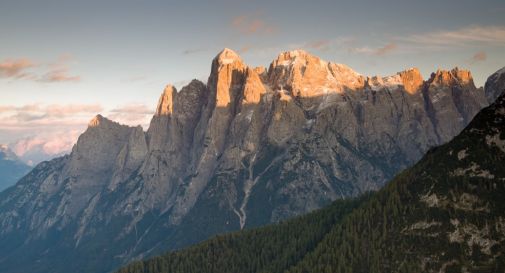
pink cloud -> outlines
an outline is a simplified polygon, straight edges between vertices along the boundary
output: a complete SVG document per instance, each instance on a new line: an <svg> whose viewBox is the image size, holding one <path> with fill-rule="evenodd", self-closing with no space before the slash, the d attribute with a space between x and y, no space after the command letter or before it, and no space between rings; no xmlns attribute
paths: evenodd
<svg viewBox="0 0 505 273"><path fill-rule="evenodd" d="M380 56L388 54L393 51L397 49L397 45L394 43L390 43L382 47L377 49L374 53L375 55Z"/></svg>
<svg viewBox="0 0 505 273"><path fill-rule="evenodd" d="M25 128L28 130L34 127L72 125L85 125L90 118L98 113L103 111L103 108L97 104L72 104L62 105L54 104L50 105L30 104L29 105L15 106L0 106L0 129L4 129L8 128L12 129L16 128L20 129Z"/></svg>
<svg viewBox="0 0 505 273"><path fill-rule="evenodd" d="M376 48L364 47L360 47L348 48L349 52L355 53L368 54L368 55L381 56L389 54L396 50L398 48L397 44L393 43L388 43L390 44L387 44L382 47Z"/></svg>
<svg viewBox="0 0 505 273"><path fill-rule="evenodd" d="M54 62L43 64L36 64L32 61L26 58L16 59L9 59L0 63L0 78L22 79L43 82L48 82L52 83L57 82L77 82L81 80L80 76L70 74L68 65L72 58L70 55L62 55ZM36 67L38 73L30 72L28 70Z"/></svg>
<svg viewBox="0 0 505 273"><path fill-rule="evenodd" d="M240 15L232 18L231 25L234 29L244 34L270 34L276 32L276 27L268 23L257 15L250 14L248 15Z"/></svg>
<svg viewBox="0 0 505 273"><path fill-rule="evenodd" d="M400 40L411 43L427 46L463 46L479 44L480 45L484 44L491 45L503 45L505 42L505 26L481 26L476 25L472 26L466 27L454 30L443 30L412 35L398 38Z"/></svg>
<svg viewBox="0 0 505 273"><path fill-rule="evenodd" d="M317 41L313 41L306 44L305 47L310 49L323 50L323 51L328 50L328 49L330 45L330 40L315 40Z"/></svg>
<svg viewBox="0 0 505 273"><path fill-rule="evenodd" d="M81 80L81 76L71 75L67 74L69 73L67 68L59 68L61 69L57 69L47 72L40 80L44 82L77 82Z"/></svg>
<svg viewBox="0 0 505 273"><path fill-rule="evenodd" d="M147 128L152 117L154 113L153 109L143 104L128 104L116 108L111 110L108 116L111 119L123 124L126 124L131 126L135 126L140 125Z"/></svg>
<svg viewBox="0 0 505 273"><path fill-rule="evenodd" d="M9 59L4 61L0 63L0 77L7 78L17 78L15 79L31 77L31 73L26 72L27 69L35 67L35 65L31 60L24 58L20 59L13 59L15 60Z"/></svg>
<svg viewBox="0 0 505 273"><path fill-rule="evenodd" d="M476 53L472 56L472 57L469 62L472 64L473 64L486 61L487 59L487 54L485 52L481 51Z"/></svg>
<svg viewBox="0 0 505 273"><path fill-rule="evenodd" d="M62 130L58 131L42 132L37 135L23 138L18 140L10 146L14 153L15 153L26 162L33 164L39 163L40 161L45 160L68 153L70 152L73 146L77 141L78 138L81 133L81 130L72 129L74 130Z"/></svg>

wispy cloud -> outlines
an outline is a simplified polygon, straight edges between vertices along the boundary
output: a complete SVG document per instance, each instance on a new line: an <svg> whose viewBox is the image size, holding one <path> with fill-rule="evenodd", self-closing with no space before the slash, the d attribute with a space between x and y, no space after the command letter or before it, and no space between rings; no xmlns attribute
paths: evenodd
<svg viewBox="0 0 505 273"><path fill-rule="evenodd" d="M27 72L28 69L35 67L34 62L26 58L19 59L7 59L0 63L0 78L10 78L19 79L24 78L31 77L31 73Z"/></svg>
<svg viewBox="0 0 505 273"><path fill-rule="evenodd" d="M446 30L422 33L396 38L400 41L421 45L436 46L465 46L478 44L479 45L505 45L505 26L471 26L453 30Z"/></svg>
<svg viewBox="0 0 505 273"><path fill-rule="evenodd" d="M127 124L133 126L140 125L145 128L147 128L152 117L154 113L154 109L149 107L144 104L126 104L128 105L123 105L110 110L109 118L123 124Z"/></svg>
<svg viewBox="0 0 505 273"><path fill-rule="evenodd" d="M483 51L481 51L476 53L470 58L469 63L472 64L473 64L486 61L487 59L487 54Z"/></svg>
<svg viewBox="0 0 505 273"><path fill-rule="evenodd" d="M68 68L59 68L50 71L43 75L40 81L45 82L77 82L81 80L80 76L73 75L69 75L69 73Z"/></svg>
<svg viewBox="0 0 505 273"><path fill-rule="evenodd" d="M374 55L381 56L388 54L397 49L399 47L394 43L390 43L386 45L377 49L374 53Z"/></svg>
<svg viewBox="0 0 505 273"><path fill-rule="evenodd" d="M317 50L326 51L330 49L331 45L331 41L326 39L322 39L324 40L319 40L313 41L306 43L304 47L308 49L313 49Z"/></svg>
<svg viewBox="0 0 505 273"><path fill-rule="evenodd" d="M37 63L34 61L26 58L14 59L7 59L0 63L0 78L32 80L42 82L76 82L81 80L81 77L76 75L71 75L69 71L69 64L72 60L71 55L61 55L56 61L48 63ZM37 73L33 71L37 69Z"/></svg>
<svg viewBox="0 0 505 273"><path fill-rule="evenodd" d="M48 64L49 69L40 79L40 81L45 82L77 82L81 80L81 77L76 75L69 75L69 63L73 61L73 56L65 54L58 58L55 62Z"/></svg>
<svg viewBox="0 0 505 273"><path fill-rule="evenodd" d="M389 43L381 47L376 48L366 47L352 47L348 48L348 51L354 53L365 54L377 56L383 56L391 53L395 51L398 47L396 43Z"/></svg>
<svg viewBox="0 0 505 273"><path fill-rule="evenodd" d="M244 34L271 34L276 32L276 27L268 22L263 18L261 18L261 14L255 13L257 14L246 14L237 16L232 18L231 25L234 29Z"/></svg>
<svg viewBox="0 0 505 273"><path fill-rule="evenodd" d="M48 105L28 104L30 105L16 106L0 106L0 129L20 129L20 130L33 128L35 127L71 125L81 125L86 124L90 117L104 110L100 105L94 104L76 104L60 105L56 104Z"/></svg>
<svg viewBox="0 0 505 273"><path fill-rule="evenodd" d="M244 45L246 46L242 46L238 51L239 54L244 54L250 51L253 47L250 45Z"/></svg>
<svg viewBox="0 0 505 273"><path fill-rule="evenodd" d="M203 48L193 48L191 49L187 49L182 52L183 55L191 55L197 53L203 52L207 50Z"/></svg>

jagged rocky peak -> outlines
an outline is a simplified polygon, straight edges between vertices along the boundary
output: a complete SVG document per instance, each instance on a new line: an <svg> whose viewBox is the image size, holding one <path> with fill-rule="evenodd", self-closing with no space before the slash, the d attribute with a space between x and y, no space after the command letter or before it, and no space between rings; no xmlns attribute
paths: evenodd
<svg viewBox="0 0 505 273"><path fill-rule="evenodd" d="M398 76L401 78L404 88L407 92L412 94L417 92L422 86L424 82L424 80L418 68L411 68L409 69L408 69L398 73Z"/></svg>
<svg viewBox="0 0 505 273"><path fill-rule="evenodd" d="M410 94L414 94L421 90L424 80L420 72L417 68L410 68L403 71L399 72L395 75L391 76L381 77L378 76L368 77L366 81L366 86L373 90L379 90L385 88L391 89L395 89L399 87L403 87L403 89Z"/></svg>
<svg viewBox="0 0 505 273"><path fill-rule="evenodd" d="M235 102L237 97L241 95L239 90L244 81L245 71L247 67L237 53L230 49L225 48L214 58L211 71L211 75L209 76L208 85L209 91L214 95L215 93L215 102L217 107L227 107L231 106L233 107L231 102Z"/></svg>
<svg viewBox="0 0 505 273"><path fill-rule="evenodd" d="M504 67L499 70L491 75L487 80L484 88L487 101L490 103L494 102L496 98L505 93L505 67Z"/></svg>
<svg viewBox="0 0 505 273"><path fill-rule="evenodd" d="M99 114L97 115L90 120L88 124L88 127L96 127L100 125L102 120L105 118L101 115Z"/></svg>
<svg viewBox="0 0 505 273"><path fill-rule="evenodd" d="M231 65L236 64L243 65L243 62L239 55L234 51L228 48L224 48L215 58L214 61L215 62L220 66Z"/></svg>
<svg viewBox="0 0 505 273"><path fill-rule="evenodd" d="M111 148L109 140L115 140L112 142L122 145L128 137L130 132L136 128L125 125L123 125L108 119L99 114L92 118L88 124L88 128L79 138L72 152L81 152L88 153L92 152L91 150L103 149L102 153L107 153L106 150Z"/></svg>
<svg viewBox="0 0 505 273"><path fill-rule="evenodd" d="M188 118L193 119L197 118L198 114L207 101L208 97L208 93L206 85L202 82L198 80L194 79L189 84L185 86L176 94L176 98L174 100L174 114L178 116L184 116Z"/></svg>
<svg viewBox="0 0 505 273"><path fill-rule="evenodd" d="M455 84L468 85L473 85L473 78L470 71L461 69L456 67L451 70L443 70L439 69L434 73L432 73L429 81L431 84L442 85L451 85Z"/></svg>
<svg viewBox="0 0 505 273"><path fill-rule="evenodd" d="M281 53L271 64L268 71L268 81L270 86L275 90L284 90L292 96L303 98L312 98L316 97L322 99L328 95L339 93L349 90L355 90L363 87L365 78L348 67L344 65L331 63L320 59L320 58L302 50L295 50ZM310 102L306 107L313 107Z"/></svg>
<svg viewBox="0 0 505 273"><path fill-rule="evenodd" d="M272 65L275 67L280 66L287 66L291 65L298 64L306 65L310 63L319 63L323 65L326 65L327 63L323 61L318 57L311 54L303 50L291 50L293 51L288 51L280 53L277 58L273 61Z"/></svg>
<svg viewBox="0 0 505 273"><path fill-rule="evenodd" d="M88 129L91 128L110 128L119 126L119 127L123 126L124 127L128 127L125 125L120 125L120 124L109 119L105 117L100 114L98 114L90 120L88 124Z"/></svg>
<svg viewBox="0 0 505 273"><path fill-rule="evenodd" d="M155 113L156 116L168 115L172 113L173 109L173 105L174 97L176 96L177 92L177 91L175 87L171 85L167 85L164 90L158 102L157 109Z"/></svg>

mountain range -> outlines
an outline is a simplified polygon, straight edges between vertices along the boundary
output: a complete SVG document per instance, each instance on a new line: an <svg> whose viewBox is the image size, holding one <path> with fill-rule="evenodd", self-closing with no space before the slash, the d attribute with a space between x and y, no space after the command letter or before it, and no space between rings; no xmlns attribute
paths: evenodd
<svg viewBox="0 0 505 273"><path fill-rule="evenodd" d="M165 88L147 133L140 128L121 125L99 115L92 119L70 154L38 165L14 186L0 194L0 272L107 272L134 259L139 259L186 246L208 238L214 234L273 223L323 207L336 200L379 189L399 172L415 163L431 148L451 140L471 121L475 114L500 94L494 89L501 84L500 72L490 77L484 89L475 87L470 72L456 68L450 71L438 70L425 80L417 69L412 68L387 77L367 77L357 73L347 66L324 61L301 50L281 53L267 68L247 66L235 52L225 48L212 62L211 73L206 84L195 79L179 91L170 85Z"/></svg>
<svg viewBox="0 0 505 273"><path fill-rule="evenodd" d="M143 262L136 262L118 271L118 273L204 272L287 272L291 273L312 272L470 272L505 272L505 266L505 185L505 93L495 103L481 111L464 131L448 143L432 149L416 164L398 175L379 192L362 196L353 200L338 201L319 211L275 225L219 236L192 247Z"/></svg>

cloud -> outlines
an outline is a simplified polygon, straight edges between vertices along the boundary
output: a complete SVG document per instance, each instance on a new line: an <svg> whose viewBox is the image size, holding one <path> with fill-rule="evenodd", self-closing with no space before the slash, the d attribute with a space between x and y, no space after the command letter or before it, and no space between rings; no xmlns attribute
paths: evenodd
<svg viewBox="0 0 505 273"><path fill-rule="evenodd" d="M481 51L474 54L469 61L470 64L473 64L486 61L487 57L487 54L485 52Z"/></svg>
<svg viewBox="0 0 505 273"><path fill-rule="evenodd" d="M238 50L239 55L240 54L244 54L250 51L253 47L250 45L246 45L242 47Z"/></svg>
<svg viewBox="0 0 505 273"><path fill-rule="evenodd" d="M231 27L240 32L241 33L250 35L251 34L271 34L276 32L276 27L266 22L264 19L260 18L260 14L248 14L246 15L242 15L234 17L231 22Z"/></svg>
<svg viewBox="0 0 505 273"><path fill-rule="evenodd" d="M19 59L7 59L0 63L0 78L13 78L18 79L31 77L31 74L27 72L27 70L36 66L31 60L24 58Z"/></svg>
<svg viewBox="0 0 505 273"><path fill-rule="evenodd" d="M30 104L18 106L8 105L0 105L0 142L9 143L13 150L26 162L36 163L69 152L80 134L85 130L90 119L99 113L119 123L134 126L140 125L147 129L155 110L143 104L132 103L106 109L98 104Z"/></svg>
<svg viewBox="0 0 505 273"><path fill-rule="evenodd" d="M102 112L103 110L102 106L101 106L97 104L70 104L66 105L52 104L53 105L48 105L44 110L48 115L53 116L64 116L72 114L84 113L88 114L89 113L93 113L91 114Z"/></svg>
<svg viewBox="0 0 505 273"><path fill-rule="evenodd" d="M63 152L69 151L76 142L78 137L81 132L77 130L71 130L67 132L65 131L52 132L48 134L43 134L36 136L32 136L21 139L12 144L13 151L19 156L24 156L25 154L38 148L44 152L49 155L55 155L60 154Z"/></svg>
<svg viewBox="0 0 505 273"><path fill-rule="evenodd" d="M378 56L383 56L391 53L396 50L397 50L398 47L396 43L389 43L381 47L377 48L363 47L352 47L348 49L349 52L354 53L364 54Z"/></svg>
<svg viewBox="0 0 505 273"><path fill-rule="evenodd" d="M70 152L73 146L77 141L78 138L82 130L74 129L72 130L62 130L46 132L35 135L24 137L9 145L12 150L24 161L31 165L36 164L44 160L47 160Z"/></svg>
<svg viewBox="0 0 505 273"><path fill-rule="evenodd" d="M45 82L77 82L81 80L81 76L71 75L67 74L69 73L68 68L59 68L50 71L43 75L40 81Z"/></svg>
<svg viewBox="0 0 505 273"><path fill-rule="evenodd" d="M390 43L382 47L377 49L374 53L374 55L380 56L388 54L393 51L397 49L397 45L394 43Z"/></svg>
<svg viewBox="0 0 505 273"><path fill-rule="evenodd" d="M69 66L68 68L69 63L73 61L73 56L65 54L59 57L56 61L47 65L50 69L38 80L44 82L77 82L81 80L81 77L76 75L69 75Z"/></svg>
<svg viewBox="0 0 505 273"><path fill-rule="evenodd" d="M134 103L120 106L110 110L109 118L120 123L125 124L132 126L140 125L145 128L147 128L154 113L154 110L147 106L143 104L138 104Z"/></svg>
<svg viewBox="0 0 505 273"><path fill-rule="evenodd" d="M37 64L33 61L26 58L16 59L8 59L0 63L0 78L21 79L52 83L57 82L76 82L81 80L81 77L76 75L70 75L68 66L72 59L71 55L61 55L56 61L43 64ZM38 73L27 71L31 69L36 69Z"/></svg>
<svg viewBox="0 0 505 273"><path fill-rule="evenodd" d="M438 46L455 46L480 45L494 45L503 46L505 43L505 26L470 26L454 30L446 30L416 34L404 37L398 37L398 40L409 43L421 45Z"/></svg>
<svg viewBox="0 0 505 273"><path fill-rule="evenodd" d="M0 106L0 129L8 129L29 130L35 127L54 126L85 125L90 118L96 114L103 111L103 108L97 104L72 104L62 105L54 104L50 105L28 104L30 105L16 106Z"/></svg>
<svg viewBox="0 0 505 273"><path fill-rule="evenodd" d="M313 49L318 50L327 51L331 45L330 40L323 39L325 40L318 40L307 43L304 47L309 49Z"/></svg>

